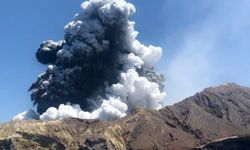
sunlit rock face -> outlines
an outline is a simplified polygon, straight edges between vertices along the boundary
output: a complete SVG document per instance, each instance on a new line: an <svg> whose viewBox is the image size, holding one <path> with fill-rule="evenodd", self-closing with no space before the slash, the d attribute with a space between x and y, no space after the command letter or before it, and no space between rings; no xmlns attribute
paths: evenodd
<svg viewBox="0 0 250 150"><path fill-rule="evenodd" d="M126 150L124 149L160 149L185 150L195 148L203 150L211 149L227 149L231 150L238 149L249 150L250 120L250 88L242 87L235 84L227 84L221 86L209 88L171 106L167 106L159 110L147 109L139 108L132 111L125 117L111 121L90 120L71 118L48 121L41 120L35 121L13 121L6 124L0 125L0 149L8 149L8 147L13 146L18 149L26 149L25 147L36 149L41 147L51 149L94 149L92 150L107 149L111 150L116 149ZM60 106L59 109L71 109L70 107ZM64 116L68 115L72 111L68 111Z"/></svg>

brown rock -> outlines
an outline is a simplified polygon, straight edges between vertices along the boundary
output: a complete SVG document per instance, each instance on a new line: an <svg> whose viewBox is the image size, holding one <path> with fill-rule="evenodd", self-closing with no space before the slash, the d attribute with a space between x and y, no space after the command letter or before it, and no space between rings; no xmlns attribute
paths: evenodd
<svg viewBox="0 0 250 150"><path fill-rule="evenodd" d="M98 150L100 149L117 150L129 149L134 150L142 149L177 150L184 150L189 149L203 145L219 139L232 136L250 134L250 89L234 84L229 84L207 89L172 106L168 106L158 111L147 109L136 109L129 115L118 120L108 122L95 120L83 120L70 118L70 119L50 121L16 121L0 125L0 149L75 149Z"/></svg>

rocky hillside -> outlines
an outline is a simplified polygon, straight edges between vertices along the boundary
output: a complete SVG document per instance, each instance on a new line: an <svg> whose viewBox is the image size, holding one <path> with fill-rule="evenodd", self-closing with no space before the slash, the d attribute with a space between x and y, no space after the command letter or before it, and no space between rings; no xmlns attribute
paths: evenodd
<svg viewBox="0 0 250 150"><path fill-rule="evenodd" d="M234 137L223 138L225 139L220 139L215 141L199 147L197 148L191 149L194 150L249 150L250 146L250 137L248 136L239 137L237 136L232 136Z"/></svg>
<svg viewBox="0 0 250 150"><path fill-rule="evenodd" d="M204 145L216 140L237 135L242 136L250 133L250 89L234 84L227 84L221 86L205 89L205 90L174 105L165 107L159 111L144 109L136 109L130 115L115 121L109 122L94 120L83 120L70 118L70 119L51 121L19 121L11 122L6 124L0 125L0 149L77 149L95 150L104 149L114 149L118 150L129 149L133 150L142 149L154 149L183 150L190 149Z"/></svg>

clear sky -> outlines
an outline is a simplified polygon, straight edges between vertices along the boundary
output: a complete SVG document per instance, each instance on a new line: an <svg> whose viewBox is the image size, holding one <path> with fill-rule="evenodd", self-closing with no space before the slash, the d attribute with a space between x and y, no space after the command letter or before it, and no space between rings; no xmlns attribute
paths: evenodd
<svg viewBox="0 0 250 150"><path fill-rule="evenodd" d="M136 5L137 12L133 19L136 21L136 28L140 33L139 38L143 44L147 44L160 45L164 50L164 54L162 59L156 68L166 76L166 91L168 94L164 104L172 104L188 96L190 96L206 87L218 85L227 82L234 82L246 86L250 86L250 40L250 0L188 0L128 0ZM42 0L38 1L30 0L9 0L0 2L0 16L1 20L0 27L0 49L1 53L0 58L0 66L1 70L0 77L0 122L4 122L10 120L14 115L33 107L30 98L30 93L27 91L32 82L36 80L38 74L42 73L45 68L37 62L34 55L41 42L48 39L59 40L63 38L63 27L73 18L74 14L80 11L80 5L83 0Z"/></svg>

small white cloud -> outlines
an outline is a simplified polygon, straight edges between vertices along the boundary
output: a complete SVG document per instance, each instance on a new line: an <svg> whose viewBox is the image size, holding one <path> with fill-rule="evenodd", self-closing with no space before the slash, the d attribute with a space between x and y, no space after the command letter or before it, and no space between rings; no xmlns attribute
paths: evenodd
<svg viewBox="0 0 250 150"><path fill-rule="evenodd" d="M31 120L35 119L35 120L39 119L39 115L37 115L35 111L30 109L27 111L25 111L13 117L12 120Z"/></svg>

